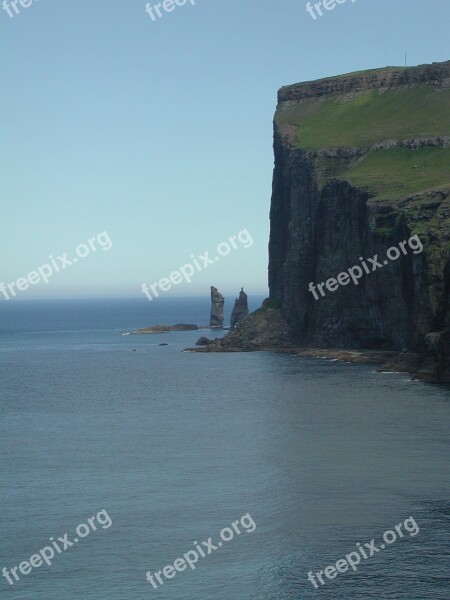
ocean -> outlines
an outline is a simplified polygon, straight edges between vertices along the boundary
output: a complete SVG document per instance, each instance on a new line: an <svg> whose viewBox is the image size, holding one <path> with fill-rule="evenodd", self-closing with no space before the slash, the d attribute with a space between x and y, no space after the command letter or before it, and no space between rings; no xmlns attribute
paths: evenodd
<svg viewBox="0 0 450 600"><path fill-rule="evenodd" d="M197 354L182 351L208 332L185 331L154 335L122 335L155 323L209 323L209 299L183 299L131 300L13 301L0 303L1 479L2 483L1 542L1 597L22 600L143 600L147 599L256 600L332 599L337 600L443 600L448 598L449 442L450 388L413 381L406 374L378 374L375 367L272 353ZM347 570L328 569L347 556ZM262 298L250 298L251 308L256 309Z"/></svg>

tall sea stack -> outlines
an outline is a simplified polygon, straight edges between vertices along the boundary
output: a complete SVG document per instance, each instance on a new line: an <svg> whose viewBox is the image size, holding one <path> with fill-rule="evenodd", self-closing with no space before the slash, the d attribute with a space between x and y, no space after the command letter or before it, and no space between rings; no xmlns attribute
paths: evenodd
<svg viewBox="0 0 450 600"><path fill-rule="evenodd" d="M222 328L224 321L224 298L218 291L218 289L211 285L211 305L210 328Z"/></svg>
<svg viewBox="0 0 450 600"><path fill-rule="evenodd" d="M249 314L248 303L248 299L247 294L243 291L242 287L239 296L235 301L235 304L232 313L230 321L230 329L232 329Z"/></svg>

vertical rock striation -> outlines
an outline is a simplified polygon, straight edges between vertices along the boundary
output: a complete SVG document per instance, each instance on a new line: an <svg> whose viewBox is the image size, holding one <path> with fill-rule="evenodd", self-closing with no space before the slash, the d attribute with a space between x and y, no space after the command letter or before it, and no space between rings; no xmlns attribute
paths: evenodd
<svg viewBox="0 0 450 600"><path fill-rule="evenodd" d="M222 328L224 321L224 298L218 291L218 289L211 285L211 304L210 327L213 328Z"/></svg>
<svg viewBox="0 0 450 600"><path fill-rule="evenodd" d="M249 313L248 304L248 299L247 294L243 291L242 287L239 296L235 301L235 304L231 315L230 324L230 329L234 329L239 322L243 320Z"/></svg>

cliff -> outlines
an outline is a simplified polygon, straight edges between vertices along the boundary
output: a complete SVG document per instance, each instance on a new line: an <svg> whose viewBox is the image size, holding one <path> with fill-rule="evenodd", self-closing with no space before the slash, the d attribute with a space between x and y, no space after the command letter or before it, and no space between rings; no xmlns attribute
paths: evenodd
<svg viewBox="0 0 450 600"><path fill-rule="evenodd" d="M275 162L270 217L269 265L269 299L222 339L206 340L204 347L195 351L222 352L270 349L305 356L327 356L342 360L384 363L380 370L405 371L431 381L450 382L450 62L407 68L389 67L287 86L280 89L274 121L274 146Z"/></svg>
<svg viewBox="0 0 450 600"><path fill-rule="evenodd" d="M450 93L450 62L410 68L388 68L281 87L274 122L274 146L275 162L270 216L269 283L271 301L278 305L299 345L322 348L355 348L410 351L424 354L424 360L438 380L450 380ZM323 284L350 269L377 255L380 265L372 272L372 265L358 280L322 288L326 295L311 292L310 284ZM388 248L397 247L415 235L415 246L404 245L399 258L386 260Z"/></svg>

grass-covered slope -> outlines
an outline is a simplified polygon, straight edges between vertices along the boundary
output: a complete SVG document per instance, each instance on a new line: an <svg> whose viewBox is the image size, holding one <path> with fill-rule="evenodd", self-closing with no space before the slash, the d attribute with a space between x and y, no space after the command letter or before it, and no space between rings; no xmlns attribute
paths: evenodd
<svg viewBox="0 0 450 600"><path fill-rule="evenodd" d="M414 150L404 148L395 148L384 150L374 150L366 154L357 162L348 168L341 169L340 177L344 175L353 185L367 187L376 198L390 200L411 195L419 191L424 191L450 184L450 148L427 147Z"/></svg>

